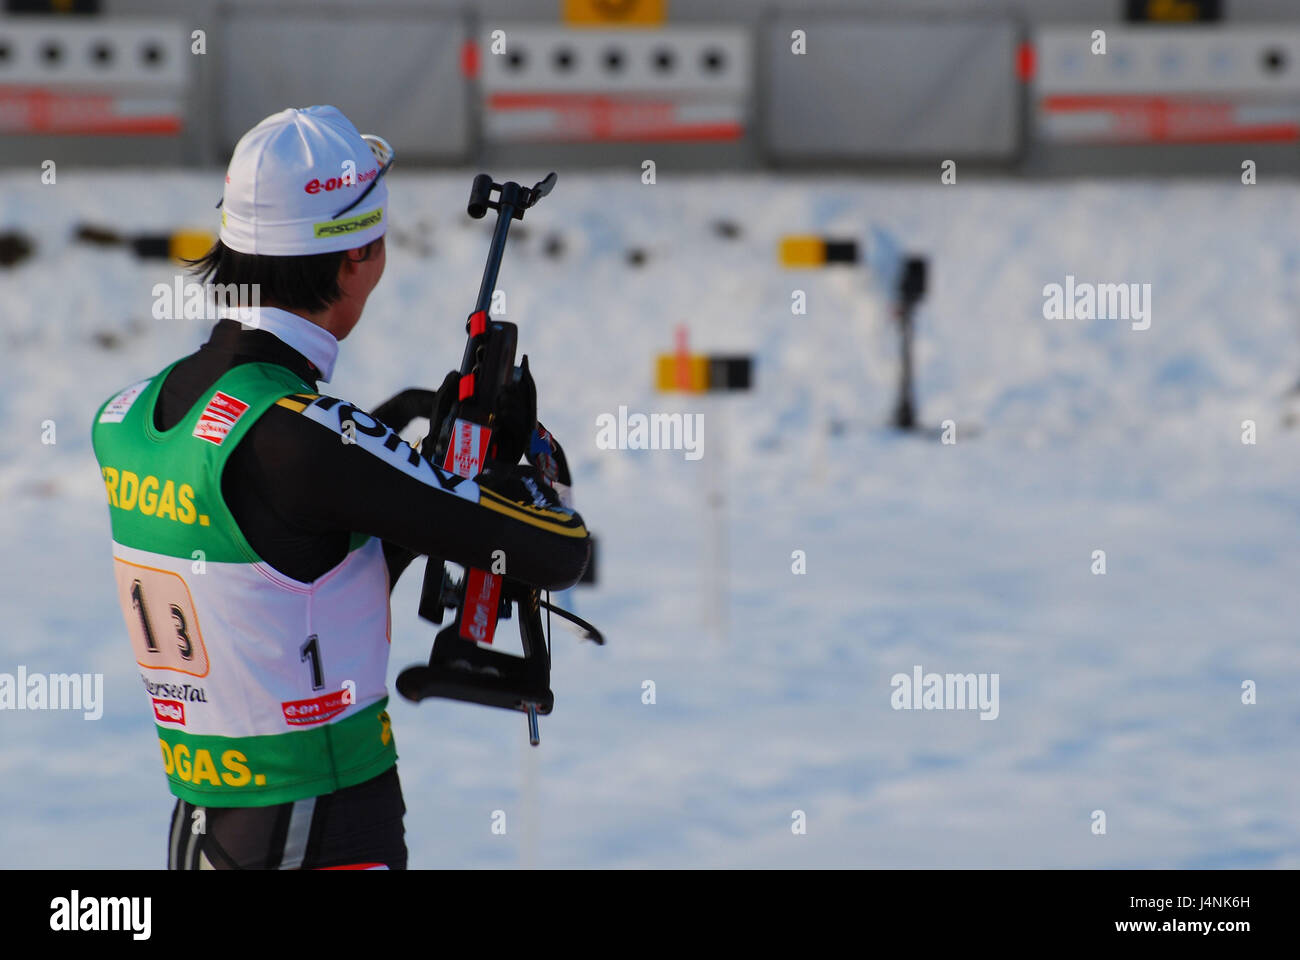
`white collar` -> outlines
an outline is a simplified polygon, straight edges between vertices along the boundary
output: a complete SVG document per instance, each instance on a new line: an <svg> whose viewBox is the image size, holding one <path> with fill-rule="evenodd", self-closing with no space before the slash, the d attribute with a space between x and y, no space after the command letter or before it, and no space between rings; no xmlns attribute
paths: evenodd
<svg viewBox="0 0 1300 960"><path fill-rule="evenodd" d="M327 382L331 379L338 353L339 342L330 332L307 319L279 308L264 306L243 308L228 318L237 319L247 329L259 329L270 333L295 350L313 364L320 373L320 380Z"/></svg>

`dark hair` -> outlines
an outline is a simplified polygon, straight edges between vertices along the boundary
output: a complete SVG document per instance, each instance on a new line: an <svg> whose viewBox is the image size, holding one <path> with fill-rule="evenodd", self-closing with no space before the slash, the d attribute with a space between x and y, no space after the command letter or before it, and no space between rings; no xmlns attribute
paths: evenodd
<svg viewBox="0 0 1300 960"><path fill-rule="evenodd" d="M241 253L228 248L218 239L203 257L185 261L201 282L237 286L229 289L243 289L240 285L257 284L259 303L274 304L287 310L314 313L324 309L341 298L342 292L338 284L338 268L351 251L347 250L300 256L270 256ZM369 260L380 237L363 247L359 262Z"/></svg>

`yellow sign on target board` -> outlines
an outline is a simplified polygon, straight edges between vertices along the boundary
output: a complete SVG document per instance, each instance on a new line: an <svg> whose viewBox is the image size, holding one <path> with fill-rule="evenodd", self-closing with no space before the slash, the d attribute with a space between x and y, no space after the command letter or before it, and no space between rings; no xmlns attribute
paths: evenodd
<svg viewBox="0 0 1300 960"><path fill-rule="evenodd" d="M666 21L667 0L563 0L563 20L567 25L608 27L615 26L660 26Z"/></svg>

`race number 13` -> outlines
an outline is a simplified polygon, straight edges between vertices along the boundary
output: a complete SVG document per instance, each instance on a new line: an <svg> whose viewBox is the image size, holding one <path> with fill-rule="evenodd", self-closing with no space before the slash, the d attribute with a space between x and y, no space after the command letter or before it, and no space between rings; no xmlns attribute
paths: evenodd
<svg viewBox="0 0 1300 960"><path fill-rule="evenodd" d="M116 558L114 564L119 597L138 664L144 667L176 671L198 677L205 677L209 671L209 662L190 591L182 577L176 573L132 563Z"/></svg>

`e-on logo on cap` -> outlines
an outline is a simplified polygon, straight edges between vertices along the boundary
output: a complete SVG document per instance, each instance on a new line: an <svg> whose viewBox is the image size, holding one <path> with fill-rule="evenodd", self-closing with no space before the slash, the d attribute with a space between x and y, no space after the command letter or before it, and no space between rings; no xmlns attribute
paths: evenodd
<svg viewBox="0 0 1300 960"><path fill-rule="evenodd" d="M380 208L370 213L360 215L346 219L318 223L314 224L314 238L325 238L360 231L376 225L382 221L384 211Z"/></svg>
<svg viewBox="0 0 1300 960"><path fill-rule="evenodd" d="M355 175L346 174L340 177L329 177L323 181L315 177L304 186L304 192L311 194L317 194L323 190L327 192L344 187L350 187L364 184L375 178L379 172L379 168L372 168L371 170Z"/></svg>

